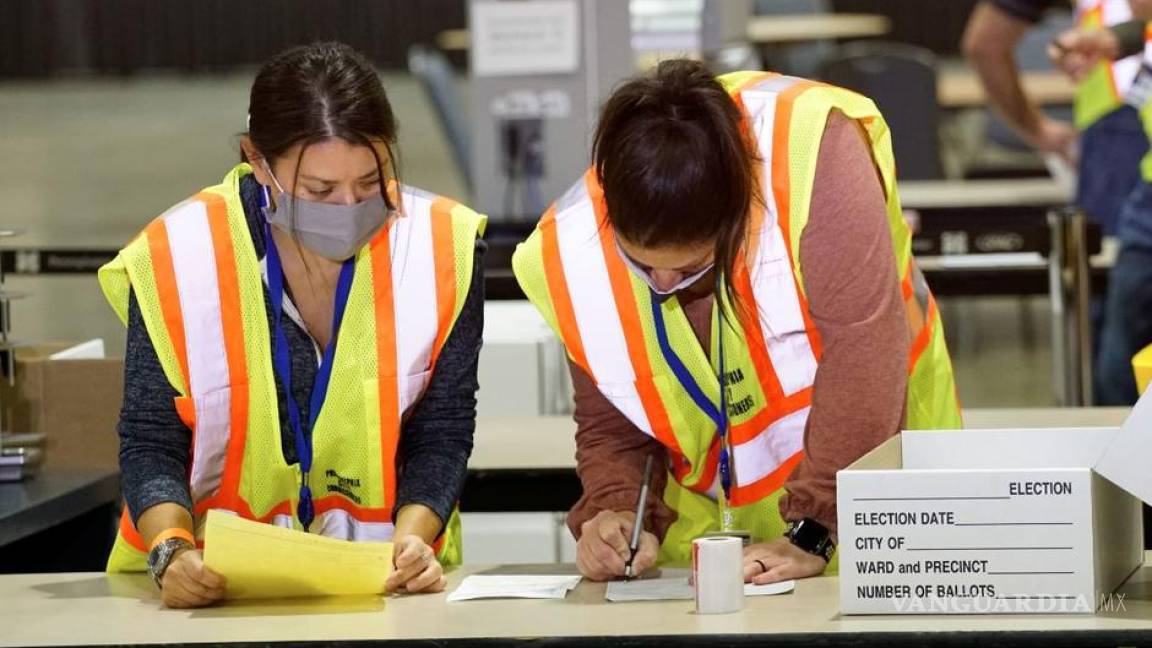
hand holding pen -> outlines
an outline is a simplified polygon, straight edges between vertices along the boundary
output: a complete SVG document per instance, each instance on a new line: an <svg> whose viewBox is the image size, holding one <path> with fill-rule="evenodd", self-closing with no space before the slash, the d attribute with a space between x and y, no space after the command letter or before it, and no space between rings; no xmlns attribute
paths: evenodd
<svg viewBox="0 0 1152 648"><path fill-rule="evenodd" d="M631 572L637 576L654 565L659 549L659 542L654 534L642 528L644 515L629 511L602 510L594 517L581 524L577 550L576 561L582 575L592 581L604 581L625 576L631 559ZM647 502L647 494L638 500ZM647 481L651 490L651 475ZM638 533L638 540L632 540ZM655 466L652 470L663 469Z"/></svg>

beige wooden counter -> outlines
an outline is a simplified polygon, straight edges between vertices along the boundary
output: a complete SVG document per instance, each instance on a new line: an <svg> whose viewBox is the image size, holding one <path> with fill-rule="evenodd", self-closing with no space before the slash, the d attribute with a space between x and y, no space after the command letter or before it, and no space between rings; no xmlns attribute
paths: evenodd
<svg viewBox="0 0 1152 648"><path fill-rule="evenodd" d="M479 419L475 437L475 448L469 464L469 470L575 469L575 424L569 416L549 417L496 417ZM1121 425L1131 408L1018 408L1014 409L972 409L964 411L964 420L966 428L1041 427L1104 427Z"/></svg>
<svg viewBox="0 0 1152 648"><path fill-rule="evenodd" d="M943 68L938 74L937 97L938 103L944 108L964 108L985 106L987 102L987 95L980 79L976 73L967 67ZM1032 100L1042 105L1052 105L1071 104L1074 96L1074 84L1059 71L1032 71L1022 73L1021 80L1026 95Z"/></svg>
<svg viewBox="0 0 1152 648"><path fill-rule="evenodd" d="M1048 178L1020 178L1015 179L959 180L928 180L900 182L898 186L902 207L908 209L974 208L983 207L1060 206L1070 204L1073 198L1070 191L1055 181Z"/></svg>
<svg viewBox="0 0 1152 648"><path fill-rule="evenodd" d="M826 13L814 14L780 15L753 17L747 25L747 38L751 43L766 44L790 43L815 40L855 38L886 35L891 29L891 22L886 16L869 14ZM471 47L470 29L446 29L437 34L436 42L441 49L452 52L465 51Z"/></svg>
<svg viewBox="0 0 1152 648"><path fill-rule="evenodd" d="M841 13L813 13L815 14L777 15L754 16L749 22L747 28L747 37L750 42L758 44L777 44L829 39L842 39L881 36L888 34L891 29L891 21L884 15Z"/></svg>
<svg viewBox="0 0 1152 648"><path fill-rule="evenodd" d="M777 640L866 643L870 633L885 633L884 644L925 644L944 639L943 635L962 633L974 640L978 633L1027 633L1012 637L1046 645L1055 638L1071 642L1070 632L1091 632L1080 643L1107 638L1121 644L1146 643L1152 635L1152 570L1145 568L1120 592L1125 596L1112 613L1093 615L883 616L842 618L838 613L838 582L833 576L798 581L794 594L749 599L741 613L717 616L695 616L691 601L624 603L604 602L604 585L584 582L564 600L531 601L510 600L446 603L444 594L384 599L372 597L227 604L198 611L162 610L146 577L87 574L0 576L0 647L23 646L178 644L219 644L322 641L329 645L353 641L501 638L519 639L601 637L597 643L605 646L603 637L666 637L652 640L652 645L669 646L669 636L679 636L675 645L715 643L708 635L774 635ZM450 574L450 589L466 574L487 570L473 567Z"/></svg>

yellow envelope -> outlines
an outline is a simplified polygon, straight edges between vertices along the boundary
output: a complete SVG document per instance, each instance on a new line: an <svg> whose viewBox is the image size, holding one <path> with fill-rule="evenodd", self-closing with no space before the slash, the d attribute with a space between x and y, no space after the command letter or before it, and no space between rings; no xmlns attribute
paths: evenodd
<svg viewBox="0 0 1152 648"><path fill-rule="evenodd" d="M357 542L344 541L251 521L217 511L208 511L204 539L204 561L206 566L227 578L227 598L273 598L368 594L381 594L392 566L393 545L389 543Z"/></svg>

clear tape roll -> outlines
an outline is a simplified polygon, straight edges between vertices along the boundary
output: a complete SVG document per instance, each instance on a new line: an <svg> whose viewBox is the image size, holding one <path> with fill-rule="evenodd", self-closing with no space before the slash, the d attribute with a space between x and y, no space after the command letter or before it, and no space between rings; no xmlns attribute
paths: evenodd
<svg viewBox="0 0 1152 648"><path fill-rule="evenodd" d="M740 611L744 604L744 590L742 561L743 543L739 537L702 537L693 541L693 576L696 610L697 614L724 614Z"/></svg>

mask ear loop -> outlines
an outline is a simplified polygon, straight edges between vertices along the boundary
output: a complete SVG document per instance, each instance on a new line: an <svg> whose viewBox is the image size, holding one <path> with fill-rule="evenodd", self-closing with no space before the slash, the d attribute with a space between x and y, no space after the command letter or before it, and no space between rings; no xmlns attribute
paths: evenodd
<svg viewBox="0 0 1152 648"><path fill-rule="evenodd" d="M262 210L267 211L272 203L269 189L267 186L261 185L261 190L258 195L258 205Z"/></svg>

